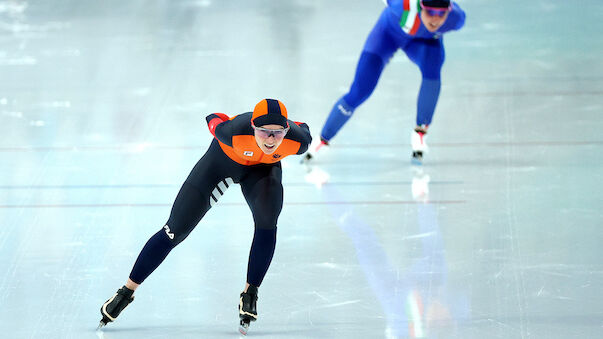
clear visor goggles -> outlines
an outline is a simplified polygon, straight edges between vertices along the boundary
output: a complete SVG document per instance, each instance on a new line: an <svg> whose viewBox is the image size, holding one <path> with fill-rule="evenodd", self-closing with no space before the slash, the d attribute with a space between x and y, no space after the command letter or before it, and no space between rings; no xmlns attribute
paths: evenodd
<svg viewBox="0 0 603 339"><path fill-rule="evenodd" d="M288 131L289 131L290 127L279 129L269 129L261 127L256 127L256 126L252 124L252 126L255 132L259 137L264 138L268 138L273 135L276 139L280 139L284 138Z"/></svg>
<svg viewBox="0 0 603 339"><path fill-rule="evenodd" d="M433 16L442 17L446 15L452 8L452 4L448 7L444 8L438 7L433 7L425 6L421 0L420 5L422 10L426 11L429 16Z"/></svg>

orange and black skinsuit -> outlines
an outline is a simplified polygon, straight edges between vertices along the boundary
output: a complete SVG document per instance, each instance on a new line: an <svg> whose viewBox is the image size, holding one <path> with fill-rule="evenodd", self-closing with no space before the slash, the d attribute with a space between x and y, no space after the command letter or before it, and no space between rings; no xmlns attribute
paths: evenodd
<svg viewBox="0 0 603 339"><path fill-rule="evenodd" d="M254 132L251 124L252 112L248 112L236 116L230 119L225 114L219 113L210 114L206 117L210 131L215 137L224 153L234 161L242 165L271 164L276 163L288 155L301 154L305 152L308 146L307 142L311 140L308 126L304 123L294 122L287 119L290 129L281 144L275 152L271 154L264 154L255 141Z"/></svg>
<svg viewBox="0 0 603 339"><path fill-rule="evenodd" d="M167 224L148 241L138 257L130 275L131 280L140 284L158 267L172 249L187 237L206 213L233 183L239 183L243 194L252 212L255 225L254 239L251 248L248 265L247 282L255 286L260 286L272 259L276 242L276 232L277 220L283 205L283 187L281 182L282 176L280 160L289 155L305 153L311 141L309 129L305 123L297 123L287 119L285 110L283 124L288 124L290 129L279 147L270 155L264 154L255 141L253 128L251 124L252 112L240 114L230 119L225 114L217 113L208 115L207 120L210 131L215 137L208 150L195 166L184 183L176 198ZM274 104L277 100L268 102Z"/></svg>

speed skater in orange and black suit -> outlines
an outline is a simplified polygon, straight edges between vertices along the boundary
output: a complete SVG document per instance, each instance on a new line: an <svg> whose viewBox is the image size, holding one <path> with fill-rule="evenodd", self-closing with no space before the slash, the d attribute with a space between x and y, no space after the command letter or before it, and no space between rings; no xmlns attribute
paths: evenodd
<svg viewBox="0 0 603 339"><path fill-rule="evenodd" d="M171 250L186 238L207 212L233 183L238 183L253 215L255 229L248 262L247 282L241 295L239 308L242 328L242 332L246 332L249 322L257 319L256 303L258 290L272 260L276 243L277 221L283 205L283 193L281 160L289 155L305 153L311 141L310 131L307 124L288 120L287 111L282 102L272 99L264 99L257 104L253 111L230 117L221 113L210 114L206 118L210 132L215 136L204 156L199 160L182 186L176 198L166 225L150 238L140 253L125 285L101 307L102 319L99 328L115 320L120 313L133 299L134 290L161 264Z"/></svg>

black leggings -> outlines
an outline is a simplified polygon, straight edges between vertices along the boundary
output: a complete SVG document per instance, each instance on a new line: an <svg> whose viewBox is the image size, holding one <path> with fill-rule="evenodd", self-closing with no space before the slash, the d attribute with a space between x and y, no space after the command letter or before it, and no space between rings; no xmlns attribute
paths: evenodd
<svg viewBox="0 0 603 339"><path fill-rule="evenodd" d="M247 277L247 282L256 286L260 285L270 265L276 244L276 228L278 217L282 209L283 200L282 171L280 163L246 166L236 163L224 154L217 141L213 140L207 152L197 163L182 186L173 205L167 224L148 241L139 255L130 275L130 279L139 285L158 267L172 249L186 238L210 208L214 205L227 189L235 183L239 183L243 194L252 212L255 225L254 237L250 252Z"/></svg>

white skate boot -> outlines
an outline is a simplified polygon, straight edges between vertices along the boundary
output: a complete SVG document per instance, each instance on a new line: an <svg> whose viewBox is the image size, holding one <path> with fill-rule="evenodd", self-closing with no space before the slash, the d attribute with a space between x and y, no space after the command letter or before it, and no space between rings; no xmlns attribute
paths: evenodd
<svg viewBox="0 0 603 339"><path fill-rule="evenodd" d="M411 162L414 164L421 165L423 161L423 155L428 152L428 147L426 143L427 125L422 125L415 127L411 134L411 144L413 152L412 154L412 158Z"/></svg>
<svg viewBox="0 0 603 339"><path fill-rule="evenodd" d="M317 153L319 149L323 148L323 146L328 146L329 142L321 137L319 138L314 138L312 142L308 148L308 150L303 156L301 160L302 165L303 164L308 164L312 161L311 160L315 158Z"/></svg>

